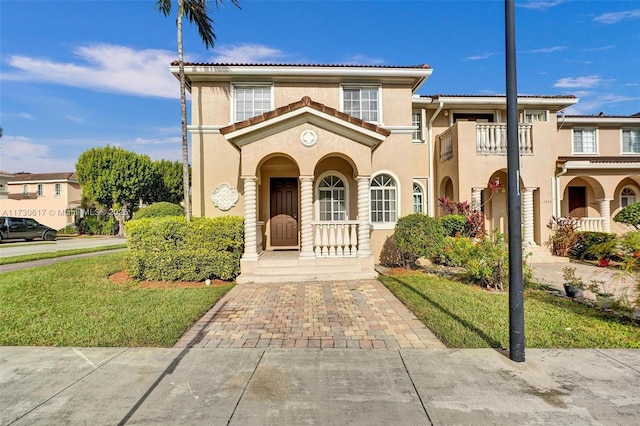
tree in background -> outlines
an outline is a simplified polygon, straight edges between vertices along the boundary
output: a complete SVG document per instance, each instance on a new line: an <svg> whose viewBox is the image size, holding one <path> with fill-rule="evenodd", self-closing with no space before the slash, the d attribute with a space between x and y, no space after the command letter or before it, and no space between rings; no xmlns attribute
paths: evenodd
<svg viewBox="0 0 640 426"><path fill-rule="evenodd" d="M168 202L174 204L180 204L184 199L182 176L182 165L180 161L162 160L153 161L152 166L154 173L154 184L150 187L149 194L143 199L149 203L164 202Z"/></svg>
<svg viewBox="0 0 640 426"><path fill-rule="evenodd" d="M115 212L120 225L119 234L123 235L125 220L139 201L146 198L154 182L154 172L150 158L145 155L140 155L121 148L107 145L106 147L92 148L81 153L75 166L78 180L82 188L84 196Z"/></svg>
<svg viewBox="0 0 640 426"><path fill-rule="evenodd" d="M213 2L217 6L224 2L221 0L177 0L177 17L176 21L177 29L177 40L180 92L181 116L182 144L182 162L183 192L185 207L185 217L190 221L191 211L189 192L190 187L187 130L186 95L186 87L184 71L182 25L183 17L186 17L189 22L196 25L200 36L206 48L213 48L216 37L213 28L213 21L209 15L208 5ZM155 9L167 16L171 14L172 0L156 0ZM238 0L231 0L232 4L240 8Z"/></svg>

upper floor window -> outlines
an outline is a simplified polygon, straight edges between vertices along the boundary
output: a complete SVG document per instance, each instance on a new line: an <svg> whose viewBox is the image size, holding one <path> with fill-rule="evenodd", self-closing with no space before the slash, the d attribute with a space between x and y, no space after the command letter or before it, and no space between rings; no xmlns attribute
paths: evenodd
<svg viewBox="0 0 640 426"><path fill-rule="evenodd" d="M598 153L596 129L573 129L573 154L596 154Z"/></svg>
<svg viewBox="0 0 640 426"><path fill-rule="evenodd" d="M422 112L419 110L416 110L412 111L412 126L417 126L417 130L414 130L412 138L414 142L423 142L422 131Z"/></svg>
<svg viewBox="0 0 640 426"><path fill-rule="evenodd" d="M380 174L373 178L371 185L371 221L374 223L393 223L397 221L398 212L397 207L398 204L397 199L398 194L396 180L388 174Z"/></svg>
<svg viewBox="0 0 640 426"><path fill-rule="evenodd" d="M637 197L636 192L633 188L629 187L624 187L626 188L623 188L620 194L620 207L623 208L627 206L636 202L637 201Z"/></svg>
<svg viewBox="0 0 640 426"><path fill-rule="evenodd" d="M542 122L548 121L547 115L547 111L545 110L525 110L523 115L524 121L525 123Z"/></svg>
<svg viewBox="0 0 640 426"><path fill-rule="evenodd" d="M37 196L43 196L44 194L44 185L42 184L37 184Z"/></svg>
<svg viewBox="0 0 640 426"><path fill-rule="evenodd" d="M28 196L29 194L29 185L27 184L23 184L23 194L24 196Z"/></svg>
<svg viewBox="0 0 640 426"><path fill-rule="evenodd" d="M319 220L324 221L343 221L347 219L346 197L345 184L338 176L330 175L323 178L319 184L318 189L319 215Z"/></svg>
<svg viewBox="0 0 640 426"><path fill-rule="evenodd" d="M61 185L60 183L56 183L54 187L54 195L58 196L61 195L62 191L61 190Z"/></svg>
<svg viewBox="0 0 640 426"><path fill-rule="evenodd" d="M380 122L380 111L379 90L379 86L366 86L362 87L346 86L343 89L343 112L368 122Z"/></svg>
<svg viewBox="0 0 640 426"><path fill-rule="evenodd" d="M272 104L272 85L234 85L234 122L242 121L260 115L273 109Z"/></svg>
<svg viewBox="0 0 640 426"><path fill-rule="evenodd" d="M636 130L622 130L622 153L640 153L640 129Z"/></svg>
<svg viewBox="0 0 640 426"><path fill-rule="evenodd" d="M413 213L424 213L424 192L422 186L414 181L413 186Z"/></svg>

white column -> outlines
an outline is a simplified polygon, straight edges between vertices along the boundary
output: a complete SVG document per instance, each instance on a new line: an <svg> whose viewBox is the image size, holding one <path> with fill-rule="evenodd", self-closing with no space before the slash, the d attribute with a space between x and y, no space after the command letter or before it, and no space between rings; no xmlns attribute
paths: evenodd
<svg viewBox="0 0 640 426"><path fill-rule="evenodd" d="M362 176L357 176L358 188L358 252L357 257L368 257L372 256L370 248L370 196L370 177Z"/></svg>
<svg viewBox="0 0 640 426"><path fill-rule="evenodd" d="M301 246L300 257L310 258L315 257L313 250L313 228L312 224L313 218L313 176L300 176L301 186Z"/></svg>
<svg viewBox="0 0 640 426"><path fill-rule="evenodd" d="M484 188L482 187L473 187L472 189L471 204L471 208L474 210L479 210L481 209L482 197L482 192Z"/></svg>
<svg viewBox="0 0 640 426"><path fill-rule="evenodd" d="M522 197L523 225L523 246L532 246L536 245L534 239L534 218L533 197L533 193L538 188L525 188Z"/></svg>
<svg viewBox="0 0 640 426"><path fill-rule="evenodd" d="M600 215L603 220L603 232L611 232L611 217L610 206L611 198L603 198L596 201L599 201L599 207Z"/></svg>
<svg viewBox="0 0 640 426"><path fill-rule="evenodd" d="M243 176L244 186L244 211L245 227L244 231L245 237L245 249L243 257L243 260L257 260L259 257L257 253L257 234L256 230L257 222L257 184L256 186L257 176Z"/></svg>

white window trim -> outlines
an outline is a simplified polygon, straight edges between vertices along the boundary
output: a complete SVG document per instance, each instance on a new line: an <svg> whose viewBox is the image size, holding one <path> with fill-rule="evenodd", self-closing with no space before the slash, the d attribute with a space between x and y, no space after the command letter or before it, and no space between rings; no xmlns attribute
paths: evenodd
<svg viewBox="0 0 640 426"><path fill-rule="evenodd" d="M270 88L270 96L271 110L275 110L274 97L274 84L271 82L231 82L230 87L231 99L229 124L235 123L236 111L236 92L235 87L249 87L264 86Z"/></svg>
<svg viewBox="0 0 640 426"><path fill-rule="evenodd" d="M428 213L426 207L426 190L424 185L418 181L417 180L413 180L412 189L412 211L414 206L413 199L413 194L414 196L413 189L413 184L417 184L421 189L422 193L422 214L427 215Z"/></svg>
<svg viewBox="0 0 640 426"><path fill-rule="evenodd" d="M624 148L623 135L625 131L635 131L640 133L640 128L624 128L620 129L620 155L626 155L624 156L631 155L640 155L640 152L626 151L624 151Z"/></svg>
<svg viewBox="0 0 640 426"><path fill-rule="evenodd" d="M535 109L525 109L524 111L523 109L523 114L522 121L525 123L534 123L532 122L526 121L526 118L527 114L532 114L543 113L544 115L544 122L548 122L549 120L549 110Z"/></svg>
<svg viewBox="0 0 640 426"><path fill-rule="evenodd" d="M336 176L341 179L345 186L345 203L346 219L344 220L349 220L350 215L350 211L349 198L350 194L349 187L350 187L349 182L343 174L338 171L334 170L328 170L321 174L316 180L314 184L314 221L320 221L320 214L319 191L319 186L322 180L326 177L331 175ZM333 221L322 221L327 223L331 223Z"/></svg>
<svg viewBox="0 0 640 426"><path fill-rule="evenodd" d="M578 127L572 128L571 135L571 147L572 155L581 156L592 156L599 155L599 133L598 128L590 127ZM583 131L594 131L595 135L595 152L576 152L574 149L574 133L576 130Z"/></svg>
<svg viewBox="0 0 640 426"><path fill-rule="evenodd" d="M36 193L37 197L41 197L45 195L44 184L40 183L39 182L36 186Z"/></svg>
<svg viewBox="0 0 640 426"><path fill-rule="evenodd" d="M626 185L620 190L619 195L619 207L622 208L623 208L622 203L622 192L626 189L631 189L636 195L636 202L640 201L639 197L640 193L638 192L638 188L634 187L636 186L628 185Z"/></svg>
<svg viewBox="0 0 640 426"><path fill-rule="evenodd" d="M340 111L344 113L344 88L376 88L378 96L378 121L372 123L380 126L384 125L383 117L382 94L382 84L360 83L342 83L340 89Z"/></svg>
<svg viewBox="0 0 640 426"><path fill-rule="evenodd" d="M369 201L368 212L370 225L371 229L394 229L398 219L401 217L401 187L400 182L396 174L390 171L386 170L380 170L373 173L370 179L369 192ZM383 223L377 222L373 222L371 219L371 190L372 186L371 184L376 177L382 174L386 174L390 176L395 180L396 186L396 221Z"/></svg>
<svg viewBox="0 0 640 426"><path fill-rule="evenodd" d="M29 185L27 184L23 184L23 194L24 196L28 196L29 194Z"/></svg>
<svg viewBox="0 0 640 426"><path fill-rule="evenodd" d="M56 196L61 196L62 194L62 186L60 183L56 183L54 184L53 195ZM59 187L59 191L57 190Z"/></svg>
<svg viewBox="0 0 640 426"><path fill-rule="evenodd" d="M413 117L416 113L420 115L420 124L418 129L419 138L417 139L413 138L413 131L412 134L412 142L418 144L422 143L422 144L426 143L425 132L425 125L424 127L425 119L425 109L412 109L411 116L411 123L412 127L414 126L413 121Z"/></svg>

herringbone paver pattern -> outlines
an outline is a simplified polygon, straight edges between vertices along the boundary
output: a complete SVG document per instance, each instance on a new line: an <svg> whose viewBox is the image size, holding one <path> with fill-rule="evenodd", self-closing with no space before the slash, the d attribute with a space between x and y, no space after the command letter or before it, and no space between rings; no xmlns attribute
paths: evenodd
<svg viewBox="0 0 640 426"><path fill-rule="evenodd" d="M377 349L444 348L441 342L379 282L374 280L355 281L314 282L271 284L239 284L233 289L189 330L176 345L176 347L230 347L239 348L272 347L295 348L340 348Z"/></svg>

